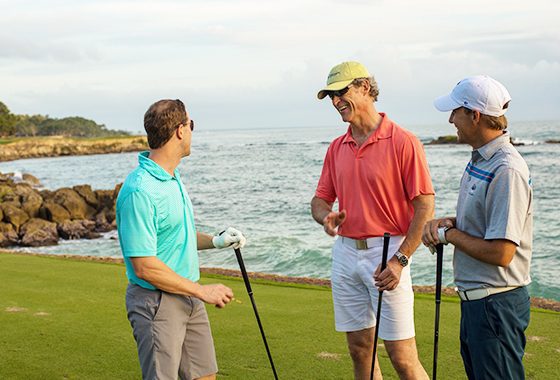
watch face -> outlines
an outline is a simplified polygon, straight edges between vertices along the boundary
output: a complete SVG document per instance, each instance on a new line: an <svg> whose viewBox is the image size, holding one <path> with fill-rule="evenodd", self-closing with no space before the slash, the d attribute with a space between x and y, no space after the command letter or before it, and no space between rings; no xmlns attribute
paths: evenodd
<svg viewBox="0 0 560 380"><path fill-rule="evenodd" d="M404 268L408 263L408 259L404 254L400 254L398 257L399 262Z"/></svg>

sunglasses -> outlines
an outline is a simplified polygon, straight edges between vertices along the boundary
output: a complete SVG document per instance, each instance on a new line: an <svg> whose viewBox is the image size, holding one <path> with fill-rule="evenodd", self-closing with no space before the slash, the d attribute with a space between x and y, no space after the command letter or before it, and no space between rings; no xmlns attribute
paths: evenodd
<svg viewBox="0 0 560 380"><path fill-rule="evenodd" d="M328 95L332 100L335 96L337 97L341 97L347 93L348 92L351 85L350 83L350 85L340 90L334 91L330 91L329 90Z"/></svg>
<svg viewBox="0 0 560 380"><path fill-rule="evenodd" d="M187 124L187 122L182 123L177 126L177 128L181 128L180 127L189 125L191 131L194 131L194 120L190 119L190 124Z"/></svg>

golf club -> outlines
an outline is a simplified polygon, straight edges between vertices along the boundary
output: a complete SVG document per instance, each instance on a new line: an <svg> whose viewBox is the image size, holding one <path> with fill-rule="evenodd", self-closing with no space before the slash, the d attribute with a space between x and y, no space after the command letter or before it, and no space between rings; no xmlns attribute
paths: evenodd
<svg viewBox="0 0 560 380"><path fill-rule="evenodd" d="M253 292L250 284L249 279L242 257L241 252L239 248L235 248L234 250L243 278L247 291L251 301L252 305L256 318L262 337L267 353L272 369L275 379L278 380L277 372L276 371L270 351L268 346L263 327L262 326L255 301L254 302Z"/></svg>
<svg viewBox="0 0 560 380"><path fill-rule="evenodd" d="M434 339L433 368L433 372L432 379L436 380L437 376L437 362L438 350L439 330L440 308L441 300L442 278L443 247L443 244L438 244L436 247L436 277L435 300L435 316Z"/></svg>
<svg viewBox="0 0 560 380"><path fill-rule="evenodd" d="M379 291L377 311L376 318L376 323L374 336L373 347L372 365L371 367L370 380L373 380L374 371L377 346L379 328L381 315L382 297L383 291ZM386 268L386 264L388 252L390 237L390 233L384 233L383 249L382 254L382 258L380 272L382 272Z"/></svg>

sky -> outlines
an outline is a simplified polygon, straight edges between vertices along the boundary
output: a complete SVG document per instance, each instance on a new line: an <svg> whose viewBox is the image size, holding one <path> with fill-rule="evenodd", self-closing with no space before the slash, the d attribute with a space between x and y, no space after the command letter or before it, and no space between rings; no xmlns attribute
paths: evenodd
<svg viewBox="0 0 560 380"><path fill-rule="evenodd" d="M487 74L502 82L513 98L507 115L511 121L559 120L560 58L560 2L553 0L512 1L394 0L306 0L104 1L61 0L57 1L0 1L0 99L15 114L41 114L55 117L82 116L114 129L143 133L143 114L154 101L164 98L182 99L198 128L210 130L257 128L317 127L337 125L342 121L328 99L320 101L315 97L333 65L350 60L362 62L378 82L381 93L376 107L403 126L446 123L448 116L434 110L433 98L449 93L458 80L470 75Z"/></svg>

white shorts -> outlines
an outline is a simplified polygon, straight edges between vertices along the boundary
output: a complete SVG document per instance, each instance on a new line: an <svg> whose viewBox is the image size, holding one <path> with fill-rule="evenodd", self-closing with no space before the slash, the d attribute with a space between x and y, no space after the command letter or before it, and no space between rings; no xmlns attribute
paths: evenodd
<svg viewBox="0 0 560 380"><path fill-rule="evenodd" d="M336 330L343 332L353 332L376 326L376 314L378 302L378 291L375 286L373 276L376 269L381 262L383 246L383 238L376 239L373 247L363 250L359 250L343 242L343 238L339 236L333 247L332 272L331 281L334 309ZM383 291L379 337L384 340L400 340L412 338L415 334L413 314L414 298L410 273L410 259L409 265L403 269L399 285L393 291ZM398 249L405 238L401 236L391 237L387 261L391 258Z"/></svg>

